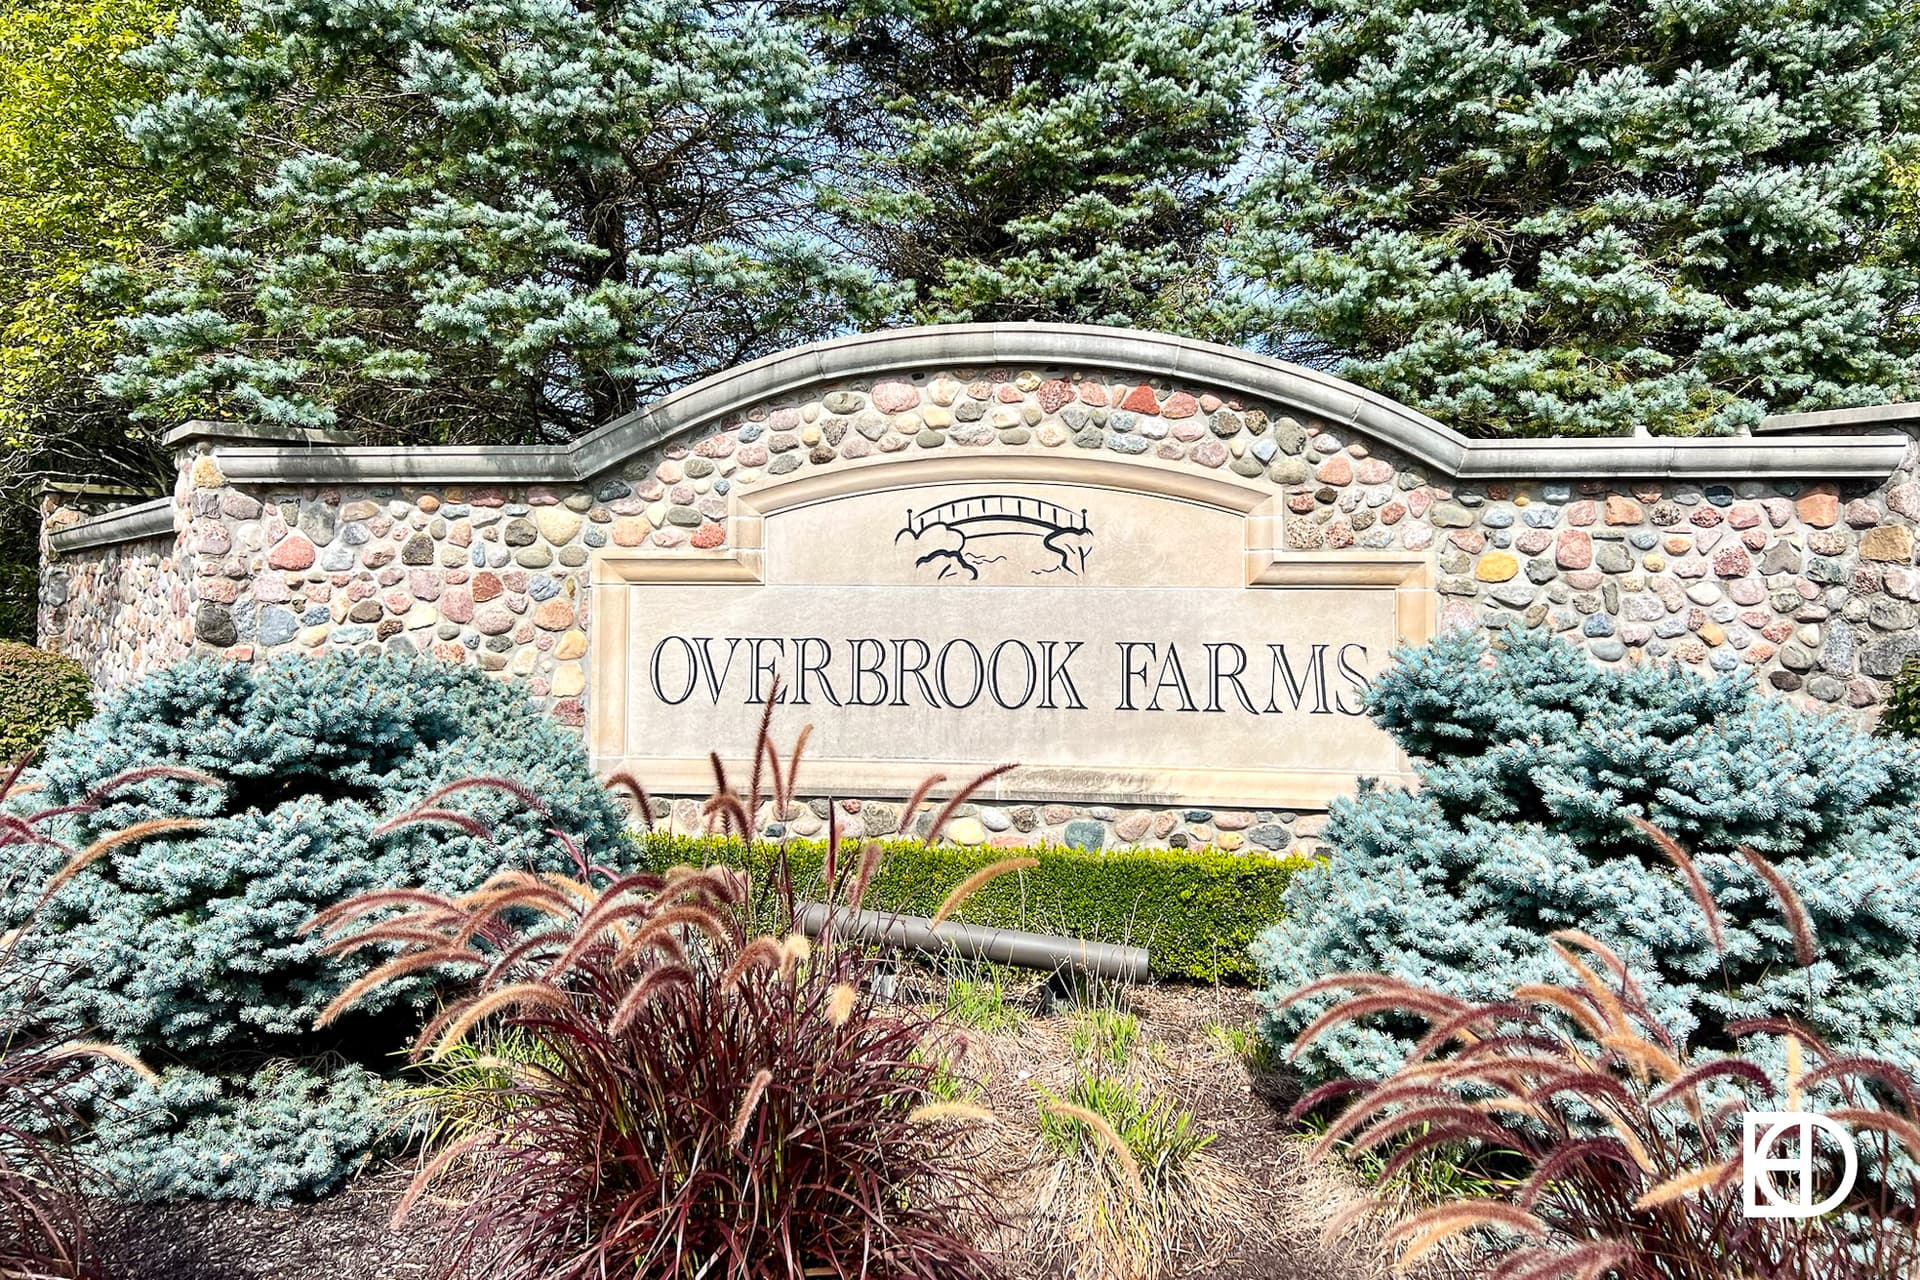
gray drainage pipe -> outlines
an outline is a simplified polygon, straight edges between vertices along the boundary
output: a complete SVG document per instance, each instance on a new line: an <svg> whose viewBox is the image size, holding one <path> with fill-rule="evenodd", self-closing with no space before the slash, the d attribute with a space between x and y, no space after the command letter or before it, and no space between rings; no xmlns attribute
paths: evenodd
<svg viewBox="0 0 1920 1280"><path fill-rule="evenodd" d="M832 911L836 935L918 952L946 953L1044 971L1076 970L1091 976L1131 982L1145 982L1149 972L1149 953L1143 948L1081 940L1016 930L945 921L936 926L930 918L870 910L850 911L840 908ZM809 936L818 936L828 919L829 907L818 902L800 905L798 928Z"/></svg>

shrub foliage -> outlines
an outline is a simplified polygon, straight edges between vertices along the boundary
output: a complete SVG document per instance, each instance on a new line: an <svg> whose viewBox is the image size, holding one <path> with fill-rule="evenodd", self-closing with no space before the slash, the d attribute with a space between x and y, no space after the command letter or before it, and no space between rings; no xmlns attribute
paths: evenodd
<svg viewBox="0 0 1920 1280"><path fill-rule="evenodd" d="M1551 953L1568 980L1520 984L1494 1001L1478 1002L1387 974L1337 974L1289 994L1290 1003L1337 993L1339 1002L1303 1030L1295 1050L1388 1007L1423 1027L1424 1036L1396 1072L1377 1084L1335 1081L1301 1098L1295 1118L1346 1101L1315 1148L1321 1157L1349 1142L1358 1150L1391 1152L1383 1174L1389 1180L1436 1151L1461 1150L1519 1166L1517 1173L1402 1219L1389 1234L1405 1246L1398 1265L1409 1269L1437 1248L1453 1251L1460 1271L1505 1280L1550 1276L1658 1280L1674 1277L1738 1276L1766 1280L1896 1280L1920 1268L1920 1236L1913 1159L1920 1149L1920 1084L1897 1064L1839 1051L1789 1018L1730 1023L1731 1052L1703 1061L1691 1058L1664 1025L1623 957L1585 933L1569 929L1553 935ZM1823 1110L1854 1131L1861 1175L1832 1211L1808 1218L1749 1217L1742 1203L1742 1112L1807 1109ZM1836 1151L1816 1142L1813 1202L1838 1188ZM1788 890L1780 892L1774 908L1805 941L1814 938L1805 910ZM1331 1225L1336 1230L1381 1207L1362 1200Z"/></svg>
<svg viewBox="0 0 1920 1280"><path fill-rule="evenodd" d="M37 749L55 732L83 721L92 713L91 682L83 665L71 658L16 642L0 642L0 760L9 764Z"/></svg>
<svg viewBox="0 0 1920 1280"><path fill-rule="evenodd" d="M1638 972L1649 1007L1680 1044L1728 1048L1728 1024L1755 1017L1804 1015L1832 1043L1920 1064L1920 902L1910 889L1920 865L1920 748L1763 694L1745 677L1706 679L1664 665L1612 671L1544 635L1514 632L1496 653L1472 634L1454 634L1402 655L1369 693L1370 714L1419 760L1419 790L1372 789L1336 806L1327 829L1331 860L1296 876L1285 895L1286 919L1263 937L1256 951L1281 992L1337 972L1376 972L1433 986L1460 1000L1496 1000L1520 985L1566 975L1533 939L1559 928L1579 927L1620 953ZM1377 1076L1398 1066L1413 1041L1390 1021L1366 1020L1316 1040L1304 1060L1316 1074ZM1765 856L1803 903L1820 940L1811 966L1796 965L1796 941L1751 853ZM1269 1032L1288 1040L1323 1007L1312 1000L1275 1010ZM1633 823L1649 821L1691 853L1702 883L1693 886L1662 842ZM1715 898L1722 948L1696 898L1703 889Z"/></svg>
<svg viewBox="0 0 1920 1280"><path fill-rule="evenodd" d="M1314 863L1309 857L1227 853L1213 850L1135 850L1091 852L1069 847L1044 846L1020 850L1038 859L1035 867L989 883L968 898L958 916L969 923L1050 932L1078 938L1147 947L1155 973L1206 981L1254 979L1258 972L1247 952L1252 941L1282 917L1282 897L1293 875ZM1005 855L1003 850L902 839L883 842L885 857L866 896L868 907L914 915L931 915L951 886ZM659 871L679 863L728 865L747 870L761 882L784 856L796 887L803 895L819 884L827 847L816 841L758 842L750 848L742 841L649 834L641 845L645 864Z"/></svg>
<svg viewBox="0 0 1920 1280"><path fill-rule="evenodd" d="M297 927L316 911L352 894L399 883L464 893L502 869L560 870L572 864L552 825L574 832L596 859L621 848L619 809L594 783L579 742L508 687L479 674L420 659L346 657L244 666L192 660L138 681L88 723L54 740L38 773L46 805L85 803L106 779L131 771L134 778L93 809L61 817L50 829L68 848L154 819L197 818L197 830L113 848L59 888L30 944L36 957L69 975L50 995L59 1016L99 1029L164 1069L158 1086L138 1085L99 1112L100 1156L131 1192L277 1199L330 1187L369 1147L382 1127L375 1076L405 1041L429 992L422 982L386 987L358 1018L316 1037L312 1022L334 993L366 972L367 957L327 955ZM52 847L27 852L26 870L50 872L64 854ZM427 802L438 820L395 827L384 820ZM0 920L13 924L33 901L17 892L0 899Z"/></svg>
<svg viewBox="0 0 1920 1280"><path fill-rule="evenodd" d="M61 1278L97 1275L82 1196L93 1188L73 1147L77 1120L65 1095L106 1063L116 1063L137 1075L151 1074L134 1056L112 1046L79 1038L82 1029L54 1015L45 998L53 974L20 945L36 922L30 910L13 933L0 935L0 1276ZM0 884L43 895L48 888L36 883L18 885L16 875L21 853L50 845L44 825L58 813L55 808L34 808L24 794L16 794L20 767L0 773L0 802L14 800L8 822L0 826ZM103 842L73 854L49 884L100 854L108 844L130 841L175 827L165 823L102 838ZM85 805L95 808L129 779L107 779Z"/></svg>

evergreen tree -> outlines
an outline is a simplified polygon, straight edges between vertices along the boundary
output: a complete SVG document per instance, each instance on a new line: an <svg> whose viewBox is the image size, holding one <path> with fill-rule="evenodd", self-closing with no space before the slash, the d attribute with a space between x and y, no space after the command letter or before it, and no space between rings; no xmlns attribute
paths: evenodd
<svg viewBox="0 0 1920 1280"><path fill-rule="evenodd" d="M1896 217L1889 170L1920 148L1914 5L1876 0L1739 0L1731 4L1482 0L1316 0L1305 7L1296 60L1273 92L1278 154L1254 183L1232 251L1270 303L1270 334L1311 337L1337 371L1474 434L1719 433L1752 423L1765 413L1885 401L1920 393L1920 342L1901 321L1920 295L1915 226Z"/></svg>
<svg viewBox="0 0 1920 1280"><path fill-rule="evenodd" d="M1206 327L1196 314L1219 295L1216 264L1207 247L1223 216L1220 183L1244 144L1248 87L1259 68L1259 45L1253 21L1225 0L857 0L822 17L830 57L842 68L834 131L846 148L832 198L887 276L913 285L909 317L920 322L1058 320L1166 327Z"/></svg>
<svg viewBox="0 0 1920 1280"><path fill-rule="evenodd" d="M800 32L754 5L697 5L688 0L497 0L245 0L226 22L190 10L138 60L165 77L168 93L131 114L130 132L160 168L211 193L172 222L178 268L126 324L139 349L110 381L150 418L176 418L182 401L206 397L239 418L358 428L366 438L429 441L563 436L602 423L670 385L876 317L891 296L817 237L806 171L816 72Z"/></svg>

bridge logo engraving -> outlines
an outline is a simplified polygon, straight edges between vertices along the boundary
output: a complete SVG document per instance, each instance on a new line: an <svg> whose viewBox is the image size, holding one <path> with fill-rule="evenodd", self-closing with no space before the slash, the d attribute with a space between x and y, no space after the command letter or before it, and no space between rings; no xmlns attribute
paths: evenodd
<svg viewBox="0 0 1920 1280"><path fill-rule="evenodd" d="M1059 574L1081 577L1093 545L1087 509L1075 510L1047 500L1012 494L987 494L954 499L916 511L910 509L894 543L906 541L915 556L914 567L932 571L936 580L958 578L979 583L985 574L995 581L1018 581L1029 577Z"/></svg>

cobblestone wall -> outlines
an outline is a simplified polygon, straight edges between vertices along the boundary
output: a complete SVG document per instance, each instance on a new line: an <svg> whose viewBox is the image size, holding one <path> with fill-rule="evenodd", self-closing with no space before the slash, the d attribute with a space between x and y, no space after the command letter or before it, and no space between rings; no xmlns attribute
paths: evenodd
<svg viewBox="0 0 1920 1280"><path fill-rule="evenodd" d="M38 605L38 633L42 645L69 654L85 664L98 692L112 690L140 671L176 662L193 648L186 576L179 571L174 535L162 535L102 546L86 555L51 559L43 566ZM49 531L78 522L88 514L69 506L52 509L44 524Z"/></svg>
<svg viewBox="0 0 1920 1280"><path fill-rule="evenodd" d="M336 648L424 652L516 677L564 723L584 723L585 660L593 631L589 561L606 545L683 553L723 548L731 537L729 495L774 477L907 451L1096 452L1154 466L1229 473L1273 486L1285 504L1285 545L1303 557L1346 548L1420 550L1433 556L1442 627L1516 619L1555 630L1604 663L1664 660L1722 673L1747 666L1776 691L1825 704L1871 709L1908 653L1920 651L1920 579L1912 525L1920 513L1920 473L1913 460L1885 482L1628 483L1567 478L1460 483L1344 427L1207 387L1081 368L971 368L836 383L751 406L581 484L296 487L229 483L215 441L183 452L176 514L186 586L163 548L141 543L53 562L43 641L86 659L108 685L193 647L242 659ZM1318 815L1171 809L1133 811L1030 805L972 811L964 835L1283 848L1317 829ZM843 818L880 835L890 808L851 803ZM796 834L819 831L825 802L784 817ZM697 824L697 813L676 805L677 820Z"/></svg>

